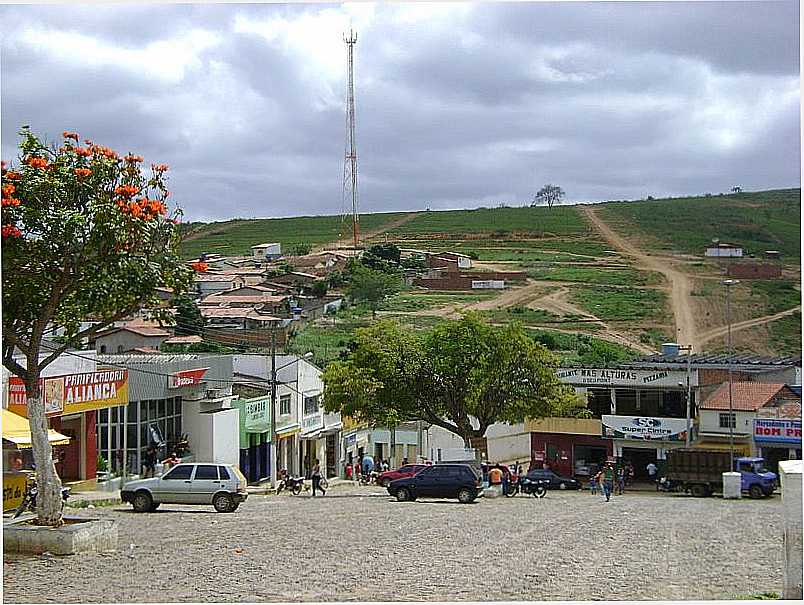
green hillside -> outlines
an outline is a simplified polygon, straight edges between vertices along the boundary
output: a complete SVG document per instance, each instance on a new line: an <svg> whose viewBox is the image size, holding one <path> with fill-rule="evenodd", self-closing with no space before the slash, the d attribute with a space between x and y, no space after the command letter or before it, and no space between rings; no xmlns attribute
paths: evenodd
<svg viewBox="0 0 804 605"><path fill-rule="evenodd" d="M320 245L338 240L341 232L341 216L322 216L264 219L234 220L204 224L196 222L189 227L187 235L182 245L182 255L186 258L194 258L203 252L218 253L224 255L249 255L251 246L269 242L281 242L284 251L297 244ZM361 228L364 232L380 228L385 224L405 216L408 213L380 213L360 215ZM348 237L351 232L351 223L347 223L344 236Z"/></svg>
<svg viewBox="0 0 804 605"><path fill-rule="evenodd" d="M635 228L648 238L646 243L657 250L701 255L704 249L714 238L744 246L750 254L760 254L766 250L779 250L786 259L800 259L801 212L800 195L802 191L798 188L702 197L694 197L631 202L610 202L594 206L600 217L616 226L621 233L628 233L629 228Z"/></svg>
<svg viewBox="0 0 804 605"><path fill-rule="evenodd" d="M525 233L539 236L551 234L560 235L581 234L588 231L588 227L574 206L564 206L552 208L542 207L482 208L471 210L433 211L423 212L413 220L391 230L390 233L401 237L416 234L443 233L447 234L484 233L503 235L514 233Z"/></svg>

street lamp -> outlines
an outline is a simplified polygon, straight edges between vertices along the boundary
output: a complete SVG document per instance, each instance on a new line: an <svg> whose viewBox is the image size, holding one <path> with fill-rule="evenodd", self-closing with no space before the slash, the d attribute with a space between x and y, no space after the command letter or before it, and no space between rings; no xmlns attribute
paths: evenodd
<svg viewBox="0 0 804 605"><path fill-rule="evenodd" d="M681 351L686 351L687 355L686 374L686 430L685 447L689 449L691 442L691 365L692 345L679 345L678 348ZM679 386L683 386L681 382Z"/></svg>
<svg viewBox="0 0 804 605"><path fill-rule="evenodd" d="M734 427L736 423L733 409L732 380L732 363L733 357L731 327L731 313L730 309L731 287L739 284L741 281L734 279L727 279L721 283L727 287L726 310L727 329L728 371L728 387L729 409L729 437L731 464L731 470L733 473L735 469L734 460Z"/></svg>

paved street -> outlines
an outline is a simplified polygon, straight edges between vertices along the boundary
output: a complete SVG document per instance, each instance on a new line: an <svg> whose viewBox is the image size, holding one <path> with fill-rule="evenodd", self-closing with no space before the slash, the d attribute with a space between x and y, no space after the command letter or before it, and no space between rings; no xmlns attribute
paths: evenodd
<svg viewBox="0 0 804 605"><path fill-rule="evenodd" d="M163 506L156 514L134 514L127 505L76 511L75 515L111 517L120 523L120 548L114 553L57 558L5 556L4 576L5 602L228 601L371 600L719 599L780 589L782 583L781 500L778 495L769 500L728 501L671 495L635 494L614 498L611 504L587 493L550 492L543 501L527 497L485 499L469 506L450 501L393 502L380 489L340 487L324 498L254 496L234 514L216 514L211 507Z"/></svg>

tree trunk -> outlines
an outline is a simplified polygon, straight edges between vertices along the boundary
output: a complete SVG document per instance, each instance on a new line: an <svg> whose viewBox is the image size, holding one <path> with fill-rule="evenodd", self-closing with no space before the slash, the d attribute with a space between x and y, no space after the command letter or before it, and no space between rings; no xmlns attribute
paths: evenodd
<svg viewBox="0 0 804 605"><path fill-rule="evenodd" d="M57 474L53 460L52 448L48 439L48 422L45 413L44 404L39 386L39 375L25 379L28 417L32 440L34 462L36 467L37 495L37 516L36 525L61 526L62 520L61 481Z"/></svg>
<svg viewBox="0 0 804 605"><path fill-rule="evenodd" d="M390 468L396 468L396 451L395 430L396 430L395 426L390 426L390 453L391 461Z"/></svg>

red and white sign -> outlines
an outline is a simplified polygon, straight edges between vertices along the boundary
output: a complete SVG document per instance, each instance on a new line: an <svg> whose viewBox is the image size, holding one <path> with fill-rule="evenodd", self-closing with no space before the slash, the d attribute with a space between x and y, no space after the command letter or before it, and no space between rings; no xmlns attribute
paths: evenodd
<svg viewBox="0 0 804 605"><path fill-rule="evenodd" d="M200 384L203 380L205 374L209 368L203 368L199 369L196 369L180 371L170 375L168 378L168 388L178 388Z"/></svg>

